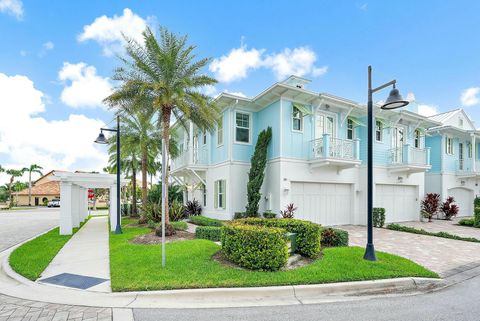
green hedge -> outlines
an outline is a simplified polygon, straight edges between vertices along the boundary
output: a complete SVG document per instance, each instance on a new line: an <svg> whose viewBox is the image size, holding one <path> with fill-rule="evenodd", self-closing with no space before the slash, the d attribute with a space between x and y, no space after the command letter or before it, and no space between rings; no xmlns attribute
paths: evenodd
<svg viewBox="0 0 480 321"><path fill-rule="evenodd" d="M473 218L463 218L465 219L460 219L458 222L459 225L468 226L469 226L473 227L475 222Z"/></svg>
<svg viewBox="0 0 480 321"><path fill-rule="evenodd" d="M176 230L186 231L188 228L188 226L186 222L182 221L171 221L170 223L174 228Z"/></svg>
<svg viewBox="0 0 480 321"><path fill-rule="evenodd" d="M471 237L464 237L452 234L445 232L430 232L423 229L418 229L411 227L401 225L397 224L389 224L388 226L387 224L387 229L417 234L424 235L433 236L451 239L464 241L475 242L480 243L480 239L478 239Z"/></svg>
<svg viewBox="0 0 480 321"><path fill-rule="evenodd" d="M349 236L348 232L344 230L332 228L324 228L321 233L321 245L325 247L333 247L348 246Z"/></svg>
<svg viewBox="0 0 480 321"><path fill-rule="evenodd" d="M239 223L233 223L223 227L221 236L222 250L225 257L241 266L249 269L258 270L277 271L286 265L289 257L286 233L285 229L273 227L246 225Z"/></svg>
<svg viewBox="0 0 480 321"><path fill-rule="evenodd" d="M474 210L474 226L476 227L480 227L480 207L475 207Z"/></svg>
<svg viewBox="0 0 480 321"><path fill-rule="evenodd" d="M195 235L197 239L205 239L217 242L221 240L221 237L222 227L212 226L198 226L195 231Z"/></svg>
<svg viewBox="0 0 480 321"><path fill-rule="evenodd" d="M296 238L297 252L304 256L312 258L316 257L320 254L321 248L321 226L312 222L295 219L286 219L274 218L270 219L252 218L245 219L241 219L234 221L243 224L282 228L288 232L297 234Z"/></svg>
<svg viewBox="0 0 480 321"><path fill-rule="evenodd" d="M373 208L373 225L374 227L378 227L380 228L384 226L385 222L385 209L383 208Z"/></svg>
<svg viewBox="0 0 480 321"><path fill-rule="evenodd" d="M191 216L190 219L191 223L202 226L215 226L220 227L224 225L222 221L220 220L207 217L203 216Z"/></svg>

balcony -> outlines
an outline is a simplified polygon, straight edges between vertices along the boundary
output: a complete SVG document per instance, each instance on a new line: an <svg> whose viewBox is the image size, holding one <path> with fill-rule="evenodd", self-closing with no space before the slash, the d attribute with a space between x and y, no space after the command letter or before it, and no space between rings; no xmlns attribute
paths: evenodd
<svg viewBox="0 0 480 321"><path fill-rule="evenodd" d="M359 158L359 139L353 140L345 139L334 137L328 134L324 134L323 137L316 139L311 142L312 144L310 159L310 165L312 168L326 166L332 166L340 169L358 166L361 162Z"/></svg>
<svg viewBox="0 0 480 321"><path fill-rule="evenodd" d="M390 172L405 172L408 174L410 173L423 172L431 168L430 161L430 148L416 148L406 144L401 147L392 149L389 152L389 168Z"/></svg>
<svg viewBox="0 0 480 321"><path fill-rule="evenodd" d="M456 175L463 177L473 177L480 176L480 161L478 160L466 159L462 159L460 160L456 160L455 167Z"/></svg>
<svg viewBox="0 0 480 321"><path fill-rule="evenodd" d="M179 156L172 160L171 165L171 169L172 173L186 168L202 169L207 167L208 161L208 150L205 145L202 147L183 150L179 155Z"/></svg>

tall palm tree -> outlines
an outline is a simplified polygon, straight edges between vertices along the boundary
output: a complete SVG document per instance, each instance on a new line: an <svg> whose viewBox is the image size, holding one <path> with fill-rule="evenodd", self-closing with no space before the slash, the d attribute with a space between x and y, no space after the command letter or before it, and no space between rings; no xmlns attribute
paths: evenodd
<svg viewBox="0 0 480 321"><path fill-rule="evenodd" d="M26 171L28 171L28 168L23 168L19 170L17 169L8 169L5 171L9 176L10 174L10 179L8 184L8 188L10 197L10 201L9 208L12 208L13 206L13 187L15 179L15 178L23 176Z"/></svg>
<svg viewBox="0 0 480 321"><path fill-rule="evenodd" d="M198 59L194 53L196 47L187 44L187 36L178 36L164 28L160 28L160 39L157 39L148 27L143 33L144 42L140 43L133 39L126 39L126 46L127 58L120 58L124 66L116 69L113 79L121 81L124 85L113 94L117 100L128 99L141 95L150 99L154 110L158 113L162 131L162 212L165 218L164 224L169 224L168 187L168 156L170 137L170 123L173 117L181 125L187 129L187 121L191 121L204 130L213 130L220 111L211 98L200 91L206 86L214 85L217 81L213 78L201 73L211 59Z"/></svg>
<svg viewBox="0 0 480 321"><path fill-rule="evenodd" d="M37 173L41 175L43 175L41 171L44 168L36 164L31 164L29 168L28 166L29 178L28 184L29 192L29 196L28 201L30 207L31 205L31 200L32 182L32 173Z"/></svg>

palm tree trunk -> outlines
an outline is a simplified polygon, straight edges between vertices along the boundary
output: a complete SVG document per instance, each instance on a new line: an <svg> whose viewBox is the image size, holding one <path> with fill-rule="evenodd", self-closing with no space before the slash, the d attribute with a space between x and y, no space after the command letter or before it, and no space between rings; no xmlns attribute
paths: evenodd
<svg viewBox="0 0 480 321"><path fill-rule="evenodd" d="M137 213L137 205L136 190L137 186L136 177L136 169L134 166L132 169L132 181L133 179L132 186L132 216L135 216Z"/></svg>
<svg viewBox="0 0 480 321"><path fill-rule="evenodd" d="M169 215L168 192L168 188L169 184L168 179L168 161L169 139L169 135L170 119L171 109L168 105L168 107L164 108L162 116L163 136L163 142L162 150L163 148L162 157L162 192L163 210L165 214L165 225L169 224Z"/></svg>
<svg viewBox="0 0 480 321"><path fill-rule="evenodd" d="M146 150L145 149L142 153L142 158L141 162L142 170L142 204L144 207L147 203L147 197L148 193L147 184L148 184L147 179L148 181L147 172L147 159L148 155Z"/></svg>
<svg viewBox="0 0 480 321"><path fill-rule="evenodd" d="M29 196L28 200L29 198L28 204L29 202L29 206L31 206L31 191L32 187L31 178L31 171L29 171Z"/></svg>

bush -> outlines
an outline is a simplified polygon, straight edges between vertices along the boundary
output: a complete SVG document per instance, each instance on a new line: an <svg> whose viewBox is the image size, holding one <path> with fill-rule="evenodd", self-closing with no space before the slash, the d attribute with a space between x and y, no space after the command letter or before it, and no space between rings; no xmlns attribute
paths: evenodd
<svg viewBox="0 0 480 321"><path fill-rule="evenodd" d="M267 219L276 218L276 214L272 212L268 211L263 213L263 217Z"/></svg>
<svg viewBox="0 0 480 321"><path fill-rule="evenodd" d="M220 227L224 225L222 221L220 220L207 217L203 216L191 216L190 219L191 223L202 226L215 226Z"/></svg>
<svg viewBox="0 0 480 321"><path fill-rule="evenodd" d="M248 225L257 225L261 226L282 228L288 232L297 234L296 238L297 252L302 255L307 257L314 258L320 254L321 248L321 226L312 222L295 219L276 219L245 218L247 219L236 220L237 223Z"/></svg>
<svg viewBox="0 0 480 321"><path fill-rule="evenodd" d="M476 227L480 227L480 207L475 207L474 210L474 226Z"/></svg>
<svg viewBox="0 0 480 321"><path fill-rule="evenodd" d="M478 197L475 197L474 202L474 208L479 207L480 207L480 197L476 196Z"/></svg>
<svg viewBox="0 0 480 321"><path fill-rule="evenodd" d="M132 207L131 204L121 204L121 212L123 216L125 216L129 215L132 211L131 212Z"/></svg>
<svg viewBox="0 0 480 321"><path fill-rule="evenodd" d="M374 227L378 227L380 228L384 226L385 222L385 209L383 208L373 208L373 225Z"/></svg>
<svg viewBox="0 0 480 321"><path fill-rule="evenodd" d="M161 216L162 210L161 205L160 205L156 203L147 202L147 204L141 208L147 220L151 220L155 222L160 222L161 220Z"/></svg>
<svg viewBox="0 0 480 321"><path fill-rule="evenodd" d="M284 229L280 228L261 226L246 225L239 223L233 223L223 227L221 238L223 253L225 257L241 266L249 269L258 270L277 271L286 265L289 257L286 232Z"/></svg>
<svg viewBox="0 0 480 321"><path fill-rule="evenodd" d="M157 223L153 220L149 219L147 222L147 224L148 228L155 229L157 227Z"/></svg>
<svg viewBox="0 0 480 321"><path fill-rule="evenodd" d="M280 211L280 214L283 218L290 219L294 218L294 214L297 209L297 207L295 207L293 203L291 203L287 205L285 210L284 211Z"/></svg>
<svg viewBox="0 0 480 321"><path fill-rule="evenodd" d="M170 221L179 221L183 219L185 215L185 208L182 203L179 202L175 200L170 204L169 213L169 215Z"/></svg>
<svg viewBox="0 0 480 321"><path fill-rule="evenodd" d="M451 218L457 215L459 210L458 206L456 204L452 204L455 202L453 197L451 196L449 196L443 204L442 203L441 209L444 214L445 219L447 220L451 220Z"/></svg>
<svg viewBox="0 0 480 321"><path fill-rule="evenodd" d="M465 218L458 221L459 226L460 225L467 226L471 226L473 227L475 222L473 218Z"/></svg>
<svg viewBox="0 0 480 321"><path fill-rule="evenodd" d="M422 216L426 218L431 222L432 217L437 213L440 203L440 195L436 193L427 193L424 199L422 200L421 205L421 210Z"/></svg>
<svg viewBox="0 0 480 321"><path fill-rule="evenodd" d="M166 224L165 227L165 235L166 237L171 236L176 234L176 231L172 224ZM161 223L155 230L155 234L160 237L162 236L162 228Z"/></svg>
<svg viewBox="0 0 480 321"><path fill-rule="evenodd" d="M185 231L188 229L188 226L186 222L182 221L173 221L175 222L170 222L174 229L178 231L178 230Z"/></svg>
<svg viewBox="0 0 480 321"><path fill-rule="evenodd" d="M221 237L222 227L212 226L200 226L196 228L195 233L196 238L201 239L205 239L217 242L221 240Z"/></svg>
<svg viewBox="0 0 480 321"><path fill-rule="evenodd" d="M387 229L389 229L399 231L406 232L423 235L433 236L451 239L464 241L475 242L480 243L480 239L478 239L471 237L464 237L452 234L445 232L430 232L423 229L418 229L411 227L401 225L397 224L391 224L387 225Z"/></svg>
<svg viewBox="0 0 480 321"><path fill-rule="evenodd" d="M197 200L193 199L193 201L189 201L186 203L185 210L185 214L187 217L192 216L197 216L201 215L202 211L202 208Z"/></svg>
<svg viewBox="0 0 480 321"><path fill-rule="evenodd" d="M234 220L241 219L246 217L246 213L244 212L235 212L234 215Z"/></svg>
<svg viewBox="0 0 480 321"><path fill-rule="evenodd" d="M325 247L333 247L348 246L348 241L349 237L348 232L343 230L331 228L326 228L322 230L321 235L321 245Z"/></svg>

